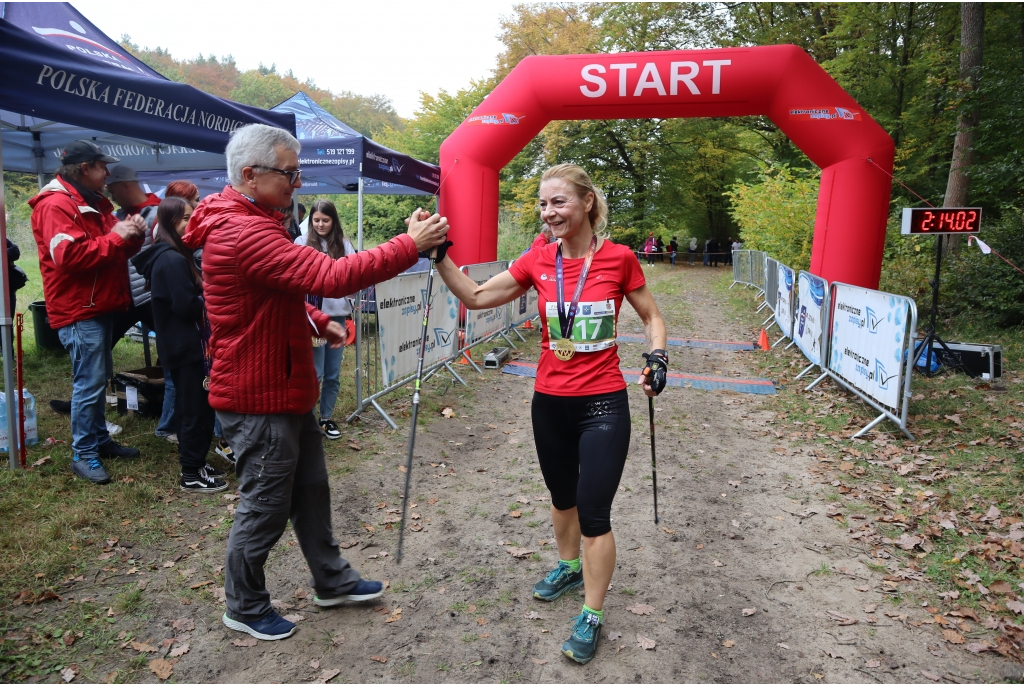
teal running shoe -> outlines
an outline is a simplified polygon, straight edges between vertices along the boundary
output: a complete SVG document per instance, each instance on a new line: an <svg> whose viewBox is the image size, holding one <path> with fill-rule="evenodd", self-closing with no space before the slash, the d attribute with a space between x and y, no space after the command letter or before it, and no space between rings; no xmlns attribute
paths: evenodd
<svg viewBox="0 0 1024 685"><path fill-rule="evenodd" d="M592 660L596 654L599 637L603 625L597 615L588 612L584 612L574 620L575 624L568 640L563 643L561 650L565 656L580 664L585 664Z"/></svg>
<svg viewBox="0 0 1024 685"><path fill-rule="evenodd" d="M549 573L545 578L534 585L533 597L546 601L553 601L569 590L577 588L583 584L582 568L579 572L573 572L569 564L560 560L558 566Z"/></svg>

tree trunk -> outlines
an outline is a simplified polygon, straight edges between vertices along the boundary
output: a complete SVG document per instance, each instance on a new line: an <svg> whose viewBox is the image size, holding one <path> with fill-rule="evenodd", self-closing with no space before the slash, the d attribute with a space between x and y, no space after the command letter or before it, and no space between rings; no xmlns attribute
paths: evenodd
<svg viewBox="0 0 1024 685"><path fill-rule="evenodd" d="M976 132L980 117L980 108L972 95L977 90L981 76L984 29L984 3L961 3L961 32L960 81L964 94L972 100L962 110L957 121L957 129L944 203L948 207L964 206L967 202L970 185L969 169L972 163ZM947 254L958 249L957 236L949 236L944 249Z"/></svg>

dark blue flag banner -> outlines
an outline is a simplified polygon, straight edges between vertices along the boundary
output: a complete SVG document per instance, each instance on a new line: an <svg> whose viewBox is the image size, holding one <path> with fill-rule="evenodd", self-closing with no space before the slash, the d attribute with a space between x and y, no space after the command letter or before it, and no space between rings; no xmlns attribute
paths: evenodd
<svg viewBox="0 0 1024 685"><path fill-rule="evenodd" d="M217 98L190 86L168 80L124 50L67 3L0 3L0 125L4 143L4 168L11 170L50 174L59 164L60 149L74 138L94 139L105 151L137 169L200 169L223 165L222 153L232 130L249 123L262 123L294 131L294 118L290 113L269 111Z"/></svg>

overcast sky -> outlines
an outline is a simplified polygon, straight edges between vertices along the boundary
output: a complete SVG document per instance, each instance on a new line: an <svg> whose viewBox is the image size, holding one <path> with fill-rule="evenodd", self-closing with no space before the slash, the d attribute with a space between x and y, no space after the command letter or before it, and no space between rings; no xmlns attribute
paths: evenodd
<svg viewBox="0 0 1024 685"><path fill-rule="evenodd" d="M105 0L76 0L71 3L114 41L127 33L138 46L168 49L176 59L193 58L200 54L233 55L241 71L257 67L259 63L276 64L280 73L291 69L300 81L311 77L317 86L337 92L346 90L363 95L381 94L391 99L398 114L409 118L418 106L420 90L432 94L443 88L451 93L491 73L502 47L497 38L500 17L511 15L512 2L423 2L375 0L336 2L230 2L223 0L160 2L141 0L130 4Z"/></svg>

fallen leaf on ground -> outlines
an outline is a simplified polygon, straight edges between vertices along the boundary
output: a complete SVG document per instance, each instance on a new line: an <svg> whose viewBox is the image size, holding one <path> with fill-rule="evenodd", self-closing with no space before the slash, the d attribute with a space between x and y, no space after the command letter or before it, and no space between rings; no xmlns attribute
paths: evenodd
<svg viewBox="0 0 1024 685"><path fill-rule="evenodd" d="M543 665L548 663L549 662L545 659L541 659L531 658L531 660L534 664L539 665Z"/></svg>
<svg viewBox="0 0 1024 685"><path fill-rule="evenodd" d="M387 657L383 656L371 656L370 659L376 661L380 663L386 663L387 661Z"/></svg>
<svg viewBox="0 0 1024 685"><path fill-rule="evenodd" d="M132 648L141 653L155 653L158 649L148 643L144 643L132 640L130 644Z"/></svg>
<svg viewBox="0 0 1024 685"><path fill-rule="evenodd" d="M187 618L182 618L172 621L172 628L177 632L189 632L195 629L195 625L193 619L185 617Z"/></svg>
<svg viewBox="0 0 1024 685"><path fill-rule="evenodd" d="M529 620L537 620L543 618L537 611L531 611L526 614L526 618Z"/></svg>
<svg viewBox="0 0 1024 685"><path fill-rule="evenodd" d="M828 650L823 650L830 658L835 659L844 659L844 657L840 654L839 653Z"/></svg>
<svg viewBox="0 0 1024 685"><path fill-rule="evenodd" d="M951 643L956 644L964 644L965 639L958 631L951 629L947 629L942 631L942 635L944 639Z"/></svg>
<svg viewBox="0 0 1024 685"><path fill-rule="evenodd" d="M344 644L345 640L345 636L334 636L336 637L332 638L332 643L335 645L339 645Z"/></svg>
<svg viewBox="0 0 1024 685"><path fill-rule="evenodd" d="M999 594L1007 594L1012 592L1012 587L1007 581L1003 580L997 580L989 585L990 590Z"/></svg>
<svg viewBox="0 0 1024 685"><path fill-rule="evenodd" d="M515 510L509 513L510 517L515 518L519 518L522 516L522 512L519 510Z"/></svg>
<svg viewBox="0 0 1024 685"><path fill-rule="evenodd" d="M727 648L731 648L735 646L735 641L731 640L726 640L722 642L722 645Z"/></svg>
<svg viewBox="0 0 1024 685"><path fill-rule="evenodd" d="M396 607L393 611L389 617L385 621L385 623L392 623L397 621L401 619L402 613L402 607Z"/></svg>
<svg viewBox="0 0 1024 685"><path fill-rule="evenodd" d="M510 555L516 558L523 558L528 557L534 553L534 550L525 548L512 548L510 547L505 549Z"/></svg>
<svg viewBox="0 0 1024 685"><path fill-rule="evenodd" d="M875 612L877 608L877 604L868 604L863 607L864 613L871 614Z"/></svg>
<svg viewBox="0 0 1024 685"><path fill-rule="evenodd" d="M865 662L864 668L870 669L879 668L881 664L880 660L872 659Z"/></svg>
<svg viewBox="0 0 1024 685"><path fill-rule="evenodd" d="M922 670L921 673L923 676L933 681L939 681L943 678L940 674L930 671Z"/></svg>
<svg viewBox="0 0 1024 685"><path fill-rule="evenodd" d="M256 646L257 642L256 638L250 637L249 638L239 639L233 640L232 644L238 647L251 647Z"/></svg>
<svg viewBox="0 0 1024 685"><path fill-rule="evenodd" d="M1017 614L1024 614L1024 603L1017 601L1008 601L1006 604L1006 608L1011 611Z"/></svg>
<svg viewBox="0 0 1024 685"><path fill-rule="evenodd" d="M172 649L169 654L170 657L175 658L179 657L183 655L189 651L190 646L187 642Z"/></svg>
<svg viewBox="0 0 1024 685"><path fill-rule="evenodd" d="M310 667L314 670L320 669L319 668L320 664L319 660L315 659L314 659L309 662Z"/></svg>
<svg viewBox="0 0 1024 685"><path fill-rule="evenodd" d="M783 649L789 650L791 648L785 643L780 643L782 642L778 643L777 642L777 646Z"/></svg>
<svg viewBox="0 0 1024 685"><path fill-rule="evenodd" d="M838 612L832 611L826 611L826 615L830 618L835 621L841 626L853 625L859 622L857 619L846 616Z"/></svg>
<svg viewBox="0 0 1024 685"><path fill-rule="evenodd" d="M294 605L280 600L275 599L271 601L272 607L280 611L285 611L294 608Z"/></svg>
<svg viewBox="0 0 1024 685"><path fill-rule="evenodd" d="M622 633L620 632L614 632L614 631L608 633L608 637L609 641L615 641L622 637Z"/></svg>
<svg viewBox="0 0 1024 685"><path fill-rule="evenodd" d="M973 653L979 653L987 651L993 651L996 647L987 641L978 642L966 644L964 648Z"/></svg>
<svg viewBox="0 0 1024 685"><path fill-rule="evenodd" d="M366 530L371 533L375 533L376 531L375 527L369 524L363 524L362 527Z"/></svg>
<svg viewBox="0 0 1024 685"><path fill-rule="evenodd" d="M530 500L524 496L521 496L516 499L517 502L525 505L530 503Z"/></svg>
<svg viewBox="0 0 1024 685"><path fill-rule="evenodd" d="M335 677L341 672L340 669L330 669L322 672L321 677L318 682L322 683L326 683Z"/></svg>
<svg viewBox="0 0 1024 685"><path fill-rule="evenodd" d="M638 645L645 650L652 650L656 648L656 643L653 639L645 637L638 633L637 638Z"/></svg>
<svg viewBox="0 0 1024 685"><path fill-rule="evenodd" d="M38 467L50 462L52 460L50 456L46 456L32 463L32 467ZM69 680L65 682L71 682ZM63 676L63 671L62 674Z"/></svg>
<svg viewBox="0 0 1024 685"><path fill-rule="evenodd" d="M164 659L160 658L149 662L149 668L159 679L164 680L168 679L172 675L173 667L171 663Z"/></svg>
<svg viewBox="0 0 1024 685"><path fill-rule="evenodd" d="M454 410L450 407L446 407L441 410L442 417L443 416L446 418L454 418L455 414Z"/></svg>
<svg viewBox="0 0 1024 685"><path fill-rule="evenodd" d="M62 670L61 672L62 680L66 683L70 683L75 678L77 674L74 669L69 667Z"/></svg>
<svg viewBox="0 0 1024 685"><path fill-rule="evenodd" d="M664 532L671 535L676 533L677 532L673 529L668 528L663 526L662 529Z"/></svg>
<svg viewBox="0 0 1024 685"><path fill-rule="evenodd" d="M725 564L717 560L713 560L712 564L716 567L723 567L726 565Z"/></svg>
<svg viewBox="0 0 1024 685"><path fill-rule="evenodd" d="M487 624L487 620L483 617L479 617L477 620L478 625L482 626L486 624Z"/></svg>
<svg viewBox="0 0 1024 685"><path fill-rule="evenodd" d="M746 608L742 609L742 615L745 616L751 616L757 613L757 609L755 608Z"/></svg>
<svg viewBox="0 0 1024 685"><path fill-rule="evenodd" d="M950 415L946 415L944 418L952 422L957 425L962 425L962 417L958 414L954 414Z"/></svg>
<svg viewBox="0 0 1024 685"><path fill-rule="evenodd" d="M626 610L637 615L650 615L654 610L656 608L650 605L642 604L636 604L638 605L628 606L627 605Z"/></svg>
<svg viewBox="0 0 1024 685"><path fill-rule="evenodd" d="M871 586L870 584L866 584L864 585L855 587L854 589L859 592L867 592L871 590Z"/></svg>

